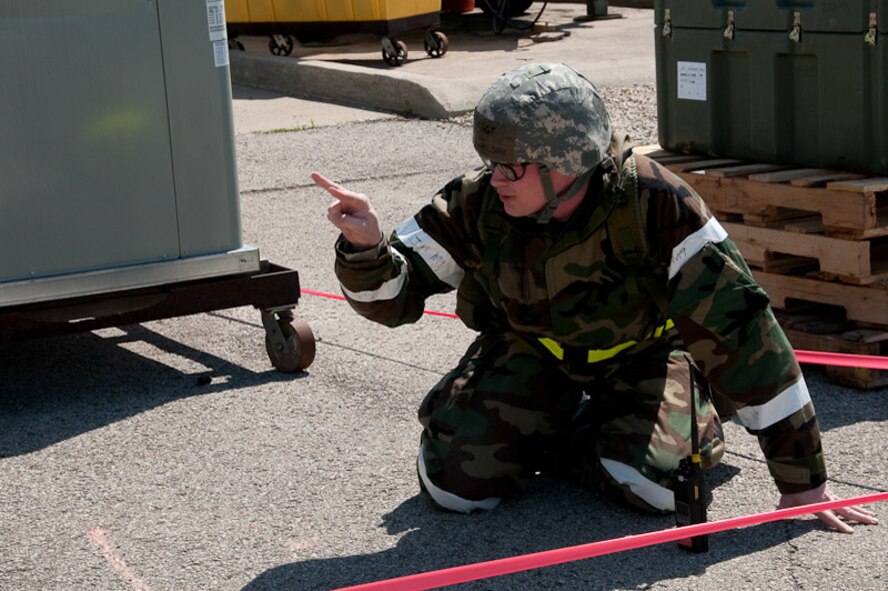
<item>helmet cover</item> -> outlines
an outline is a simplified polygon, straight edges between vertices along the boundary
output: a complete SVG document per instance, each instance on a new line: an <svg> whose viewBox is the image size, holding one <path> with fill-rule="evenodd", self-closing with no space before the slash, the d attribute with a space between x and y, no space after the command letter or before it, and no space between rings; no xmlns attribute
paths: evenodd
<svg viewBox="0 0 888 591"><path fill-rule="evenodd" d="M611 121L603 102L594 84L568 66L554 63L536 63L521 66L498 78L482 96L474 112L473 140L475 149L484 160L507 163L539 163L570 176L579 176L595 168L604 158L611 139Z"/></svg>

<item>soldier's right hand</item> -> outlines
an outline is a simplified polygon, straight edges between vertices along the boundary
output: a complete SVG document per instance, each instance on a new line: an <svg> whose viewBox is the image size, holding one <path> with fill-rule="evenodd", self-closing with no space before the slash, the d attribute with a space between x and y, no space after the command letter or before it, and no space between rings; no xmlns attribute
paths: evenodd
<svg viewBox="0 0 888 591"><path fill-rule="evenodd" d="M366 195L350 191L326 178L317 172L312 172L311 177L314 182L338 200L328 207L327 216L328 220L341 231L346 240L358 250L365 250L376 246L383 237L378 216Z"/></svg>

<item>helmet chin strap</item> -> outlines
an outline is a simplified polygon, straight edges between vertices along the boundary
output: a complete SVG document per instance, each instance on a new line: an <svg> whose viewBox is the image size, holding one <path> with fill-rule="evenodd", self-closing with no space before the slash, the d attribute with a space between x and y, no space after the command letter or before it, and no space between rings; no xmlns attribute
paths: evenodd
<svg viewBox="0 0 888 591"><path fill-rule="evenodd" d="M595 169L589 170L577 177L568 189L560 195L556 194L549 169L545 164L538 164L537 166L547 203L546 207L535 215L537 223L542 224L548 223L552 218L558 206L576 196L578 193L590 179Z"/></svg>

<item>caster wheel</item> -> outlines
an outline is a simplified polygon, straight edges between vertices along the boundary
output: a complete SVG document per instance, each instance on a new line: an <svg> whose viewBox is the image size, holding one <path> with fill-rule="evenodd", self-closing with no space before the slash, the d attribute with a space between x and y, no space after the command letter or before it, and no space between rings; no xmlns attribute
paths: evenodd
<svg viewBox="0 0 888 591"><path fill-rule="evenodd" d="M265 343L266 351L273 366L278 370L285 373L295 373L305 369L313 362L315 355L315 341L313 333L306 322L299 318L289 319L285 316L275 319L283 339L279 340L273 335L266 332Z"/></svg>
<svg viewBox="0 0 888 591"><path fill-rule="evenodd" d="M289 56L294 48L293 38L288 35L273 35L269 41L269 49L272 54L278 56Z"/></svg>
<svg viewBox="0 0 888 591"><path fill-rule="evenodd" d="M406 61L408 54L408 50L406 45L404 42L385 38L387 39L383 39L382 57L385 62L392 66L400 66Z"/></svg>
<svg viewBox="0 0 888 591"><path fill-rule="evenodd" d="M449 44L447 36L443 32L435 31L427 35L424 44L425 49L428 55L434 58L438 58L442 56L447 52Z"/></svg>
<svg viewBox="0 0 888 591"><path fill-rule="evenodd" d="M245 51L245 46L241 41L234 39L228 41L228 49L231 50Z"/></svg>

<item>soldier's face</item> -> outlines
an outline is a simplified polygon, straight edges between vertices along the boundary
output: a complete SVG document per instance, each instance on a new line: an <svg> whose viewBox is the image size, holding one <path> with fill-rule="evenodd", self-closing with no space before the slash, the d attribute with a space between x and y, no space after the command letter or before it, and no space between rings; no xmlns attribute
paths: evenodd
<svg viewBox="0 0 888 591"><path fill-rule="evenodd" d="M523 217L535 214L543 210L547 203L545 192L537 164L528 164L523 176L517 180L511 181L504 175L499 167L494 167L491 183L497 192L507 214L513 217ZM550 173L556 194L560 194L568 189L574 181L575 177L565 175L553 170ZM562 206L571 203L573 199L556 208L555 219L563 219Z"/></svg>

